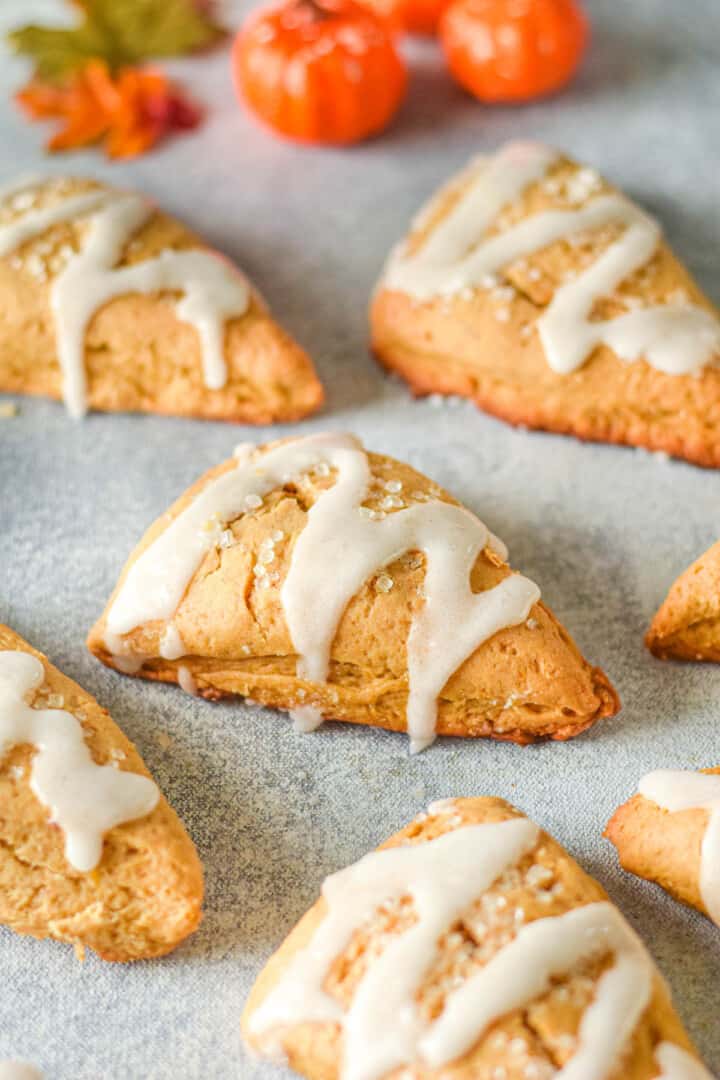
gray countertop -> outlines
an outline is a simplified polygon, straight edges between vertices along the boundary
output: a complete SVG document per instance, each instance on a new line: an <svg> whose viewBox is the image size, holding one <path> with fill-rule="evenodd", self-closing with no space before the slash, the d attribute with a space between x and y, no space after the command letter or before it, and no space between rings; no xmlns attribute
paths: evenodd
<svg viewBox="0 0 720 1080"><path fill-rule="evenodd" d="M558 99L522 108L483 109L452 87L431 44L416 45L409 100L390 133L348 152L297 148L272 139L243 116L232 97L227 52L173 66L210 110L205 128L131 164L109 166L95 153L45 161L40 151L43 130L22 123L8 99L26 68L5 58L0 68L0 181L25 170L88 171L148 191L241 263L266 295L278 317L314 355L329 393L325 413L302 426L261 430L139 416L92 416L77 424L54 402L18 398L19 416L0 422L0 615L100 699L137 746L198 845L206 869L207 897L203 926L176 954L156 962L116 968L90 956L81 966L69 948L0 932L0 1054L36 1061L51 1080L235 1078L266 1080L283 1072L245 1058L237 1024L247 990L263 962L315 897L323 876L364 854L436 797L464 794L505 795L554 834L607 889L645 939L672 987L679 1010L709 1065L720 1071L719 931L654 888L622 874L601 829L642 773L659 765L696 767L719 763L720 666L661 664L644 651L641 634L670 583L720 533L720 475L638 452L513 430L463 404L414 402L401 384L385 379L367 354L366 303L384 256L421 200L469 156L513 137L538 137L590 161L663 219L670 240L713 298L720 299L720 63L720 10L714 0L593 2L594 44L580 79ZM106 670L84 650L84 635L102 608L128 553L148 523L205 469L229 455L236 442L324 428L355 430L371 448L406 459L457 495L508 543L514 564L536 580L589 659L604 667L623 696L624 712L570 743L528 747L445 739L413 759L402 736L331 725L308 737L295 734L285 716L243 704L217 706ZM2 0L0 29L62 7L51 0ZM243 5L225 6L236 23Z"/></svg>

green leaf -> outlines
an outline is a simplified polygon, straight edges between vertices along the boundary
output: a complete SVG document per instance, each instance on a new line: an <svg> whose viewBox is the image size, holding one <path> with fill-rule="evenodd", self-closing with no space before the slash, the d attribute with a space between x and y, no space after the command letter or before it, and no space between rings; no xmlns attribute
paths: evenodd
<svg viewBox="0 0 720 1080"><path fill-rule="evenodd" d="M156 57L168 57L181 55L212 44L221 36L222 30L203 13L193 0L82 0L80 5L86 20L77 26L68 28L52 28L34 25L22 27L8 34L9 43L19 53L33 60L37 77L56 81L70 74L94 58L104 59L112 69L141 62Z"/></svg>
<svg viewBox="0 0 720 1080"><path fill-rule="evenodd" d="M9 43L15 51L32 59L35 67L35 75L41 79L53 81L64 78L85 65L90 59L104 57L113 68L119 61L110 59L110 53L115 51L113 45L94 25L87 23L76 28L68 29L58 29L29 25L11 32L8 36Z"/></svg>
<svg viewBox="0 0 720 1080"><path fill-rule="evenodd" d="M212 44L222 34L220 28L204 15L195 0L84 0L83 5L88 22L101 30L106 39L111 39L116 50L130 63L154 57L167 57L181 55Z"/></svg>

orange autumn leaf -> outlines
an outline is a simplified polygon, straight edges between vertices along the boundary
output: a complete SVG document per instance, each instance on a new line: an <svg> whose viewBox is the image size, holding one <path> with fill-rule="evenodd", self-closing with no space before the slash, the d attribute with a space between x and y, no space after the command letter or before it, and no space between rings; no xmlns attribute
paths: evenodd
<svg viewBox="0 0 720 1080"><path fill-rule="evenodd" d="M56 85L37 82L31 82L14 96L19 105L33 118L37 120L51 118L57 116L60 102L64 93Z"/></svg>
<svg viewBox="0 0 720 1080"><path fill-rule="evenodd" d="M51 152L73 149L103 140L106 153L112 158L127 158L137 156L150 148L169 131L196 126L199 121L199 112L180 97L164 74L155 71L125 68L113 76L103 61L93 60L62 85L48 84L34 79L16 95L16 101L32 120L58 119L62 126L46 145Z"/></svg>

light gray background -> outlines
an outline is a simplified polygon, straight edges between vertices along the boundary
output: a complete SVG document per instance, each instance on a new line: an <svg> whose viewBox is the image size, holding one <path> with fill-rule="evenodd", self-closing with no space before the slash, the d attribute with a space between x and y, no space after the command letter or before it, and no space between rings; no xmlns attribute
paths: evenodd
<svg viewBox="0 0 720 1080"><path fill-rule="evenodd" d="M659 663L642 648L642 632L673 578L719 536L720 475L636 452L513 430L465 405L414 403L402 385L385 379L366 352L366 302L386 251L421 200L469 156L515 136L543 138L596 165L663 219L670 240L712 297L720 298L717 250L720 243L720 13L715 0L608 2L591 3L595 37L585 68L573 87L556 100L521 108L482 108L452 87L431 44L415 47L410 96L391 132L375 142L347 151L294 148L252 125L234 101L226 52L176 65L188 85L209 108L206 127L132 164L108 166L97 153L46 161L40 152L43 130L23 124L8 100L27 68L4 57L0 66L0 180L37 167L90 172L148 191L242 264L267 296L276 314L315 357L329 394L325 414L299 427L261 430L147 417L94 415L77 424L55 403L19 398L20 416L0 423L0 615L99 698L136 744L199 847L208 879L205 919L197 934L168 959L124 967L76 960L70 948L0 933L0 1053L37 1061L51 1080L237 1078L264 1080L283 1072L248 1061L239 1042L238 1019L248 988L262 963L314 898L324 875L354 860L439 796L492 793L508 797L551 831L609 891L645 939L671 984L680 1011L710 1066L720 1070L720 932L652 887L622 874L601 829L642 773L656 766L701 766L719 763L720 667ZM623 713L569 744L532 747L443 739L419 757L409 758L405 737L330 724L311 737L294 734L286 717L261 708L198 702L178 690L121 677L94 662L82 644L140 532L193 480L243 440L326 428L355 430L370 447L408 460L460 497L508 542L514 565L533 577L588 656L608 671L624 701ZM0 29L62 8L49 0L1 0ZM226 6L228 21L237 23L243 5Z"/></svg>

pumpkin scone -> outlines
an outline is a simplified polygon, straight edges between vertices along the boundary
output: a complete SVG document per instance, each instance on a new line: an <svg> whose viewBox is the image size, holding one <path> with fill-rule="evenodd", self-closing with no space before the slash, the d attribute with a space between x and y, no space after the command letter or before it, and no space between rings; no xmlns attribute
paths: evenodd
<svg viewBox="0 0 720 1080"><path fill-rule="evenodd" d="M62 397L74 417L89 410L150 412L253 423L295 420L315 411L323 401L323 390L308 356L271 318L261 298L237 267L139 194L113 188L89 179L49 177L22 181L0 190L0 390Z"/></svg>
<svg viewBox="0 0 720 1080"><path fill-rule="evenodd" d="M625 870L660 885L676 899L699 910L720 926L720 767L699 771L661 769L644 776L639 783L637 794L617 809L606 828L605 835L616 847L621 864Z"/></svg>
<svg viewBox="0 0 720 1080"><path fill-rule="evenodd" d="M591 169L537 143L511 143L490 158L478 158L436 195L415 221L408 239L391 254L371 304L372 346L381 363L405 378L417 393L459 394L471 398L483 409L512 423L599 441L631 444L669 453L704 466L720 467L720 317L664 241L659 224Z"/></svg>
<svg viewBox="0 0 720 1080"><path fill-rule="evenodd" d="M684 572L676 580L654 618L646 635L646 644L655 655L663 659L700 660L720 662L720 541L712 546Z"/></svg>
<svg viewBox="0 0 720 1080"><path fill-rule="evenodd" d="M238 449L236 457L209 471L150 528L129 560L104 613L89 635L88 646L106 664L142 677L178 683L210 699L242 694L270 706L290 711L297 727L309 731L328 718L409 732L414 750L427 746L439 734L494 737L523 743L544 737L567 739L619 709L618 697L601 670L590 666L549 610L541 602L538 586L508 567L506 549L475 516L409 465L366 451L354 436L327 434Z"/></svg>
<svg viewBox="0 0 720 1080"><path fill-rule="evenodd" d="M505 801L497 798L458 798L436 803L374 852L325 880L320 900L305 915L261 973L248 999L242 1022L243 1036L252 1051L286 1063L311 1080L548 1080L555 1077L576 1080L711 1080L688 1040L665 985L642 943L597 882L587 875L557 842Z"/></svg>
<svg viewBox="0 0 720 1080"><path fill-rule="evenodd" d="M203 889L202 868L193 843L154 783L135 748L94 699L9 628L0 624L0 886L0 922L17 932L89 947L105 960L124 961L159 956L175 948L200 923Z"/></svg>

